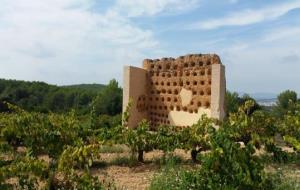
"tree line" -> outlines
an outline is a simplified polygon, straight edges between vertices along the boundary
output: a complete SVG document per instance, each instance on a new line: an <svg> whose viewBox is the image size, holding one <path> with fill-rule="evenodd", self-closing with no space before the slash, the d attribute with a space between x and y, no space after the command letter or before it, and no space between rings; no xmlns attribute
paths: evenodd
<svg viewBox="0 0 300 190"><path fill-rule="evenodd" d="M81 115L90 113L91 110L94 106L96 111L99 114L115 115L121 113L122 97L122 90L118 85L117 80L111 80L108 85L94 84L87 84L67 86L60 86L52 85L42 82L30 82L0 79L0 112L4 112L9 111L4 101L18 106L26 111L46 113L52 112L57 113L65 113L74 110Z"/></svg>

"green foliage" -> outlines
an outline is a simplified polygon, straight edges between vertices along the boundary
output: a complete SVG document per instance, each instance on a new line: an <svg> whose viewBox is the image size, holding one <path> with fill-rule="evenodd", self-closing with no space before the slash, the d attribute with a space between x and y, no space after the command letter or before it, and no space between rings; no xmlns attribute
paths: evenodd
<svg viewBox="0 0 300 190"><path fill-rule="evenodd" d="M226 126L224 126L218 131L212 130L213 132L210 139L212 146L212 151L202 157L202 166L199 172L200 176L202 176L201 180L199 184L200 189L261 189L264 184L264 179L263 166L260 161L258 157L254 155L255 149L252 144L248 144L244 147L241 147L241 145L231 140L230 136L226 130Z"/></svg>
<svg viewBox="0 0 300 190"><path fill-rule="evenodd" d="M195 125L180 132L183 137L180 142L184 144L187 150L194 146L198 148L203 146L210 151L197 157L201 160L201 168L194 170L177 170L176 168L165 170L159 175L154 178L150 189L275 189L276 184L271 177L265 174L263 163L259 156L255 154L257 149L265 147L274 153L275 159L288 159L287 153L283 152L280 148L275 145L274 138L275 134L281 131L277 124L279 122L270 114L260 110L253 111L256 103L250 100L245 102L245 104L239 108L237 112L230 114L229 118L223 122L219 122L217 127L212 120L210 120L204 117ZM290 134L294 133L293 138L284 138L296 147L297 142L295 141L295 137L299 134L298 127L294 125L299 122L294 114L291 118L287 115L288 121L283 121L286 127L285 134Z"/></svg>
<svg viewBox="0 0 300 190"><path fill-rule="evenodd" d="M235 92L226 91L225 102L225 108L228 115L231 113L235 113L238 112L239 107L245 104L245 102L250 101L254 102L254 104L250 111L249 109L248 115L249 114L250 114L257 110L261 109L261 108L255 100L249 96L250 95L245 94L241 97Z"/></svg>
<svg viewBox="0 0 300 190"><path fill-rule="evenodd" d="M293 147L294 147L295 150L299 152L300 152L300 140L299 142L296 138L289 136L284 136L284 140Z"/></svg>
<svg viewBox="0 0 300 190"><path fill-rule="evenodd" d="M189 171L173 169L156 177L152 183L150 189L261 189L264 187L265 183L263 168L260 160L254 154L255 150L253 145L249 144L245 147L241 147L239 143L234 142L226 131L226 126L220 126L220 130L215 130L213 127L209 128L209 140L211 144L211 151L201 156L202 164L200 169Z"/></svg>
<svg viewBox="0 0 300 190"><path fill-rule="evenodd" d="M58 170L63 172L68 173L72 172L72 169L75 168L85 169L85 171L89 172L89 170L92 165L94 160L97 158L99 159L99 145L84 145L86 146L76 147L67 147L60 156L59 160L58 161Z"/></svg>
<svg viewBox="0 0 300 190"><path fill-rule="evenodd" d="M249 114L255 106L255 102L251 101L244 102L246 103L239 108L238 112L231 114L226 122L227 122L229 127L226 129L230 132L231 138L238 142L239 141L243 142L245 145L249 143L255 144L256 148L260 148L264 143L271 143L273 137L274 137L276 131L275 119L269 114L265 112L259 110Z"/></svg>
<svg viewBox="0 0 300 190"><path fill-rule="evenodd" d="M226 93L225 100L225 104L226 112L229 113L233 113L237 111L240 105L240 99L238 93L234 92L227 91Z"/></svg>
<svg viewBox="0 0 300 190"><path fill-rule="evenodd" d="M156 132L153 137L156 139L154 139L155 143L154 146L155 148L163 151L168 154L169 153L174 151L175 149L180 147L181 141L180 137L181 131L181 130L175 127L171 126L159 126Z"/></svg>
<svg viewBox="0 0 300 190"><path fill-rule="evenodd" d="M162 171L161 173L156 175L152 181L149 189L152 190L162 190L160 189L169 190L182 190L193 189L197 189L197 185L196 187L195 182L197 179L194 177L198 174L194 171L190 171L180 168L179 169L177 165L167 165Z"/></svg>
<svg viewBox="0 0 300 190"><path fill-rule="evenodd" d="M62 113L70 111L71 109L75 109L79 114L85 114L89 112L89 106L97 95L104 87L104 85L84 85L68 86L60 87L53 85L49 85L45 83L41 82L26 82L22 81L8 80L0 79L0 112L9 111L9 110L3 102L5 101L19 106L24 109L28 111L34 111L47 113L52 112Z"/></svg>
<svg viewBox="0 0 300 190"><path fill-rule="evenodd" d="M9 189L14 186L17 189L37 189L38 185L38 181L46 177L47 175L48 168L47 164L42 161L37 160L30 156L20 157L19 156L9 164L4 166L0 167L0 189ZM17 180L17 184L11 184L6 180L16 178Z"/></svg>
<svg viewBox="0 0 300 190"><path fill-rule="evenodd" d="M278 117L282 117L284 115L289 111L294 111L294 106L296 102L297 104L297 93L295 91L287 90L278 95L277 100L277 106L275 108L275 113Z"/></svg>
<svg viewBox="0 0 300 190"><path fill-rule="evenodd" d="M145 121L142 121L136 129L129 128L125 131L124 135L125 143L131 150L132 154L138 154L138 160L142 162L143 160L143 153L146 152L153 150L156 142L154 136L155 134L150 131L149 123L148 122L144 120Z"/></svg>
<svg viewBox="0 0 300 190"><path fill-rule="evenodd" d="M279 123L279 133L283 136L285 141L297 151L300 152L300 104L298 103L291 106L295 107L294 108L294 110L287 113Z"/></svg>
<svg viewBox="0 0 300 190"><path fill-rule="evenodd" d="M19 145L23 145L32 151L32 155L36 155L44 153L49 154L50 157L56 157L60 155L66 145L73 145L80 144L81 140L78 135L79 129L79 125L78 121L75 116L74 112L65 115L49 114L48 115L36 113L31 113L24 111L19 111L11 114L7 113L0 114L0 120L2 127L0 133L2 138L9 144L15 146Z"/></svg>
<svg viewBox="0 0 300 190"><path fill-rule="evenodd" d="M210 119L205 115L203 115L196 125L195 123L193 126L192 126L188 128L184 128L180 134L179 132L180 138L180 148L187 150L191 150L191 156L194 162L198 161L197 160L197 156L201 151L205 151L210 149L210 146L208 129L212 128L214 124L212 119Z"/></svg>
<svg viewBox="0 0 300 190"><path fill-rule="evenodd" d="M96 98L93 103L93 105L95 108L96 114L100 115L102 114L111 115L115 115L121 113L122 109L122 89L118 86L118 82L115 80L111 80L107 86L102 90Z"/></svg>
<svg viewBox="0 0 300 190"><path fill-rule="evenodd" d="M277 105L284 109L288 109L290 105L290 102L295 103L297 102L297 93L295 91L287 90L283 92L278 95L277 99L278 101L277 100Z"/></svg>

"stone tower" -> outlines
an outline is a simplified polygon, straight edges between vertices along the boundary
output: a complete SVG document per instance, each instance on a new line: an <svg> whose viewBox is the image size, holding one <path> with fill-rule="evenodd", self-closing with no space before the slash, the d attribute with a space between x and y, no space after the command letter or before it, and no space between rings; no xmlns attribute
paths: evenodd
<svg viewBox="0 0 300 190"><path fill-rule="evenodd" d="M123 111L126 109L130 99L134 102L129 112L130 116L128 124L131 127L136 127L139 122L143 119L150 121L153 127L160 125L171 125L184 127L192 125L198 121L203 113L210 117L222 120L225 116L224 106L226 86L225 75L225 68L218 55L212 54L194 54L192 55L181 56L176 59L172 58L165 58L153 60L147 59L143 61L143 68L139 68L130 66L125 66L124 70Z"/></svg>

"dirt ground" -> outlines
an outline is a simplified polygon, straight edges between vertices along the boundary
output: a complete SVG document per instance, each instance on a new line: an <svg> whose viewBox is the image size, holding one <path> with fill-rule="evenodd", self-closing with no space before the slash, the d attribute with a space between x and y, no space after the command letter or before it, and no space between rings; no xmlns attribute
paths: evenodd
<svg viewBox="0 0 300 190"><path fill-rule="evenodd" d="M150 185L151 181L156 173L160 172L160 165L157 163L159 159L163 157L163 153L160 151L152 151L144 155L145 163L137 163L130 167L125 165L124 166L120 165L110 165L99 168L92 168L92 174L99 177L101 179L105 178L106 180L113 181L117 187L117 189L124 190L143 190L147 189ZM101 160L107 163L110 163L119 158L128 158L131 156L127 153L101 153ZM188 162L190 158L189 153L187 153L182 150L176 150L175 155L179 157L184 161Z"/></svg>

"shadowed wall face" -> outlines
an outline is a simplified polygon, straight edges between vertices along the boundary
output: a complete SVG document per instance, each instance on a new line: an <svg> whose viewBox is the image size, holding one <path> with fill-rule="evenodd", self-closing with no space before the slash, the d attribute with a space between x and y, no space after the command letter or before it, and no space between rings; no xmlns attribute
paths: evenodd
<svg viewBox="0 0 300 190"><path fill-rule="evenodd" d="M145 83L134 76L135 82L144 87L144 92L135 97L128 95L130 91L136 91L124 83L124 102L125 104L129 96L137 101L133 110L137 110L138 115L142 115L151 122L152 126L163 125L165 124L185 127L190 126L198 121L202 114L206 114L210 117L221 119L225 116L224 109L225 85L225 69L217 55L192 55L182 56L176 59L170 58L164 58L160 60L144 60L143 67L139 72L146 72L146 76ZM133 78L133 75L125 75L125 82L127 78Z"/></svg>

